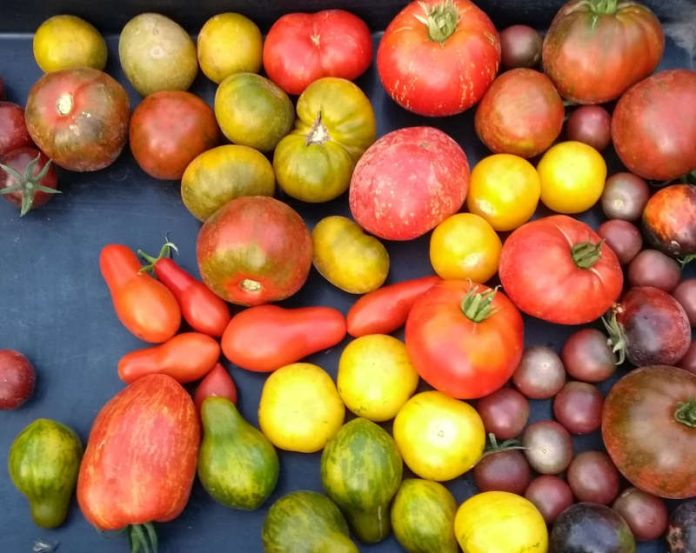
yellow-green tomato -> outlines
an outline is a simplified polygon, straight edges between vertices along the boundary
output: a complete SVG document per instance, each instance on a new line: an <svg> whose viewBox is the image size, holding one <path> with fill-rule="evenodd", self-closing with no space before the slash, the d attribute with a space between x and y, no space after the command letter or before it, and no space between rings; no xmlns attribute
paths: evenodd
<svg viewBox="0 0 696 553"><path fill-rule="evenodd" d="M329 216L319 221L312 231L313 248L314 254L313 263L318 272L332 284L344 291L355 294L363 294L379 288L387 278L390 262L387 248L376 238L366 234L354 221L342 216Z"/></svg>
<svg viewBox="0 0 696 553"><path fill-rule="evenodd" d="M359 87L350 81L341 78L327 77L318 80L308 86L297 101L297 119L294 130L279 143L274 153L273 164L279 186L291 197L307 202L318 203L332 200L346 191L357 160L376 138L376 121L369 99Z"/></svg>

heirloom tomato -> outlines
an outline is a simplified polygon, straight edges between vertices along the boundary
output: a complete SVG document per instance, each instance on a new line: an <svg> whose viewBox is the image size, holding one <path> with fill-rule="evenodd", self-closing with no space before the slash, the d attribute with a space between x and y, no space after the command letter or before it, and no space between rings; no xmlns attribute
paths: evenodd
<svg viewBox="0 0 696 553"><path fill-rule="evenodd" d="M18 105L11 102L4 101L0 101L0 156L19 148L32 146L32 141L26 127L24 110Z"/></svg>
<svg viewBox="0 0 696 553"><path fill-rule="evenodd" d="M648 201L643 211L642 218L643 228L649 242L662 251L673 256L690 256L696 254L696 185L686 184L675 184L658 190Z"/></svg>
<svg viewBox="0 0 696 553"><path fill-rule="evenodd" d="M49 159L40 151L30 147L21 147L0 156L0 193L6 200L20 209L20 215L22 216L32 209L44 205L57 193L57 177L56 172Z"/></svg>

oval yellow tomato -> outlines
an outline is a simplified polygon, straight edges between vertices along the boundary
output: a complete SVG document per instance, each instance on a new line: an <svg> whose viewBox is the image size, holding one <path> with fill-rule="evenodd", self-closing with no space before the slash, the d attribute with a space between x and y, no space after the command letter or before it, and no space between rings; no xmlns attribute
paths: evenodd
<svg viewBox="0 0 696 553"><path fill-rule="evenodd" d="M384 245L376 238L366 234L354 221L342 216L330 216L319 221L312 231L313 247L313 263L318 272L333 285L349 293L362 294L378 289L387 278L390 264L389 255Z"/></svg>
<svg viewBox="0 0 696 553"><path fill-rule="evenodd" d="M46 73L81 67L90 67L101 70L105 68L107 60L107 48L105 40L93 25L78 17L70 15L56 15L43 22L36 31L33 40L33 53L38 66Z"/></svg>
<svg viewBox="0 0 696 553"><path fill-rule="evenodd" d="M358 416L379 422L390 420L394 417L402 406L415 391L418 383L418 373L412 365L403 342L391 336L378 334L362 336L349 343L342 352L339 362L337 378L338 393L348 408Z"/></svg>
<svg viewBox="0 0 696 553"><path fill-rule="evenodd" d="M555 145L544 154L537 167L540 179L541 187L540 197L542 202L550 209L558 213L571 214L583 212L590 208L598 201L602 194L607 172L606 164L601 154L589 145L575 141L567 141Z"/></svg>
<svg viewBox="0 0 696 553"><path fill-rule="evenodd" d="M483 283L489 280L497 272L502 243L498 235L488 222L478 215L470 213L459 213L449 217L437 226L431 235L430 246L430 258L431 264L436 273L444 279L470 279L475 282Z"/></svg>
<svg viewBox="0 0 696 553"><path fill-rule="evenodd" d="M295 363L280 368L270 375L264 384L258 409L259 425L262 431L276 447L291 451L311 453L321 450L330 438L336 434L343 424L345 413L345 408L330 375L319 366L307 363Z"/></svg>
<svg viewBox="0 0 696 553"><path fill-rule="evenodd" d="M455 535L462 549L468 553L546 553L548 548L548 532L543 517L532 503L523 497L508 492L492 491L478 494L465 501L459 508L455 517Z"/></svg>
<svg viewBox="0 0 696 553"><path fill-rule="evenodd" d="M496 154L484 158L476 164L471 173L467 204L469 211L482 217L497 231L510 231L520 226L531 218L537 207L540 195L540 180L536 168L524 158L509 154Z"/></svg>
<svg viewBox="0 0 696 553"><path fill-rule="evenodd" d="M397 414L393 427L393 435L403 459L412 472L424 479L439 481L451 480L471 469L480 458L485 447L485 430L481 418L472 406L462 401L450 397L438 391L429 391L417 394L407 401Z"/></svg>

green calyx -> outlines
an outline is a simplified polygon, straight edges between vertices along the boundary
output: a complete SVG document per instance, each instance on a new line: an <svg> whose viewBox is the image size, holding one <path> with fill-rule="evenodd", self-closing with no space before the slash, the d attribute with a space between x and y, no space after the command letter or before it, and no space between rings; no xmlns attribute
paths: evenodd
<svg viewBox="0 0 696 553"><path fill-rule="evenodd" d="M522 450L526 449L518 439L509 439L499 443L494 433L489 433L488 435L489 443L479 461L488 456L501 452L512 450Z"/></svg>
<svg viewBox="0 0 696 553"><path fill-rule="evenodd" d="M423 10L424 14L415 16L418 21L427 26L430 40L441 43L445 42L456 30L460 20L459 11L452 0L445 0L433 6L428 6L424 3L419 3Z"/></svg>
<svg viewBox="0 0 696 553"><path fill-rule="evenodd" d="M472 287L462 300L460 307L465 316L474 323L480 323L488 318L497 311L491 306L498 288L490 289L484 292L477 293L475 287Z"/></svg>
<svg viewBox="0 0 696 553"><path fill-rule="evenodd" d="M162 259L171 257L172 250L178 253L178 247L172 242L167 239L161 248L157 257L153 257L140 249L137 250L137 255L148 263L142 267L139 272L145 272L152 273L156 264Z"/></svg>
<svg viewBox="0 0 696 553"><path fill-rule="evenodd" d="M611 15L615 14L618 10L618 6L619 0L590 0L589 2L590 8L593 13L597 15Z"/></svg>
<svg viewBox="0 0 696 553"><path fill-rule="evenodd" d="M614 307L611 312L608 318L606 316L601 319L604 326L609 335L607 342L612 349L613 353L617 354L617 360L616 365L620 365L624 363L628 346L628 341L621 324L617 318L617 311L618 307Z"/></svg>
<svg viewBox="0 0 696 553"><path fill-rule="evenodd" d="M152 523L144 523L146 524L132 525L128 526L127 531L130 544L131 553L157 553L158 549L158 542L156 532Z"/></svg>
<svg viewBox="0 0 696 553"><path fill-rule="evenodd" d="M674 414L674 417L676 421L691 428L696 428L696 399L691 399L687 401L679 404Z"/></svg>
<svg viewBox="0 0 696 553"><path fill-rule="evenodd" d="M571 249L571 256L576 266L583 269L589 269L593 267L601 257L601 248L604 240L601 240L595 244L591 242L584 242L574 245Z"/></svg>
<svg viewBox="0 0 696 553"><path fill-rule="evenodd" d="M4 164L0 164L0 168L6 173L8 177L14 180L14 183L7 187L0 190L0 195L7 194L20 191L22 195L20 211L20 216L24 216L32 209L36 192L40 191L49 194L57 194L61 191L48 187L44 186L40 183L50 170L51 164L50 159L35 176L34 172L40 158L39 154L27 164L23 174L21 174L13 168Z"/></svg>
<svg viewBox="0 0 696 553"><path fill-rule="evenodd" d="M690 263L694 261L696 261L696 254L690 254L681 257L677 259L677 260L681 266L683 268Z"/></svg>

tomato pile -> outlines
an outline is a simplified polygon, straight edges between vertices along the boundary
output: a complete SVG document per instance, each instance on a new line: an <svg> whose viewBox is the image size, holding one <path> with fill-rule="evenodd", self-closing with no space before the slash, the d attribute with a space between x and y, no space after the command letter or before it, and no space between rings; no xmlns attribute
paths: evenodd
<svg viewBox="0 0 696 553"><path fill-rule="evenodd" d="M614 0L571 0L561 7L545 35L521 24L498 31L485 13L469 0L412 1L396 14L376 46L366 22L345 10L285 14L265 34L241 13L218 14L207 21L195 41L179 24L161 14L145 13L130 20L119 35L118 56L125 78L142 99L133 107L124 86L106 73L107 43L94 27L76 16L54 16L37 28L33 43L36 64L46 73L31 87L25 107L0 100L0 193L25 215L57 194L57 175L106 169L129 147L135 162L152 180L179 181L182 204L199 225L195 271L174 261L178 246L167 240L157 256L117 243L106 244L94 255L120 324L147 346L122 355L116 371L125 385L98 411L85 448L75 431L55 420L36 419L17 436L9 451L9 478L29 502L32 519L41 528L56 528L65 522L74 493L84 518L100 531L126 530L132 552L157 552L156 524L169 522L185 511L196 479L211 498L232 510L266 510L258 548L270 553L359 551L355 540L369 545L393 536L410 553L634 553L639 541L665 539L670 553L696 553L696 499L671 507L664 500L696 498L696 279L688 275L696 250L696 72L685 68L656 71L665 50L661 22L641 4ZM34 393L36 372L28 359L15 350L0 350L0 409L21 409ZM425 123L379 135L372 101L354 81L374 63L387 97ZM301 489L273 499L285 459L279 451L319 455L322 492ZM426 237L432 274L398 282L390 281L392 247ZM453 117L473 109L474 130L488 154L472 165L463 145L426 122L428 117ZM347 313L328 305L276 305L301 291L313 270L352 301ZM237 409L239 391L229 370L262 373L257 429ZM525 330L533 319L572 328L558 350L530 343ZM326 211L310 226L291 205L344 203L351 218ZM218 86L211 106L189 90L199 70ZM470 476L477 491L459 504L445 483ZM605 449L576 452L575 436L600 435ZM340 351L336 370L311 362L333 347ZM552 408L548 421L533 418L533 402L546 400ZM580 219L591 208L605 216L596 229ZM625 170L610 174L612 145Z"/></svg>

